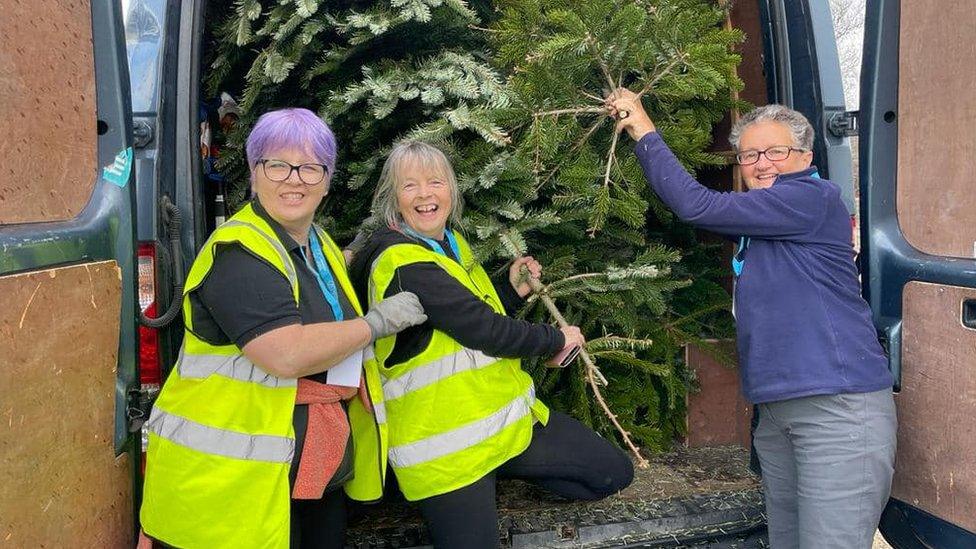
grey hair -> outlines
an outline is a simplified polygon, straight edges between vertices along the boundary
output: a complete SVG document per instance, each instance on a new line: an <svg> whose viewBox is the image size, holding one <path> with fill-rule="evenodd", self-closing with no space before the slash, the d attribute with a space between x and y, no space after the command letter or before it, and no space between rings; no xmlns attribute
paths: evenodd
<svg viewBox="0 0 976 549"><path fill-rule="evenodd" d="M459 225L463 208L462 198L451 163L440 149L430 144L414 140L406 140L396 144L391 151L383 167L373 199L371 208L373 216L380 219L392 228L399 228L402 221L397 202L397 192L398 184L403 181L403 172L409 164L417 165L423 170L440 177L449 187L451 199L451 211L448 217L448 224L455 227Z"/></svg>
<svg viewBox="0 0 976 549"><path fill-rule="evenodd" d="M795 147L809 151L813 149L814 130L807 118L800 112L779 104L773 104L759 107L742 116L733 126L730 133L729 141L737 152L740 147L741 137L746 128L751 125L759 122L772 121L778 122L787 126L792 136Z"/></svg>

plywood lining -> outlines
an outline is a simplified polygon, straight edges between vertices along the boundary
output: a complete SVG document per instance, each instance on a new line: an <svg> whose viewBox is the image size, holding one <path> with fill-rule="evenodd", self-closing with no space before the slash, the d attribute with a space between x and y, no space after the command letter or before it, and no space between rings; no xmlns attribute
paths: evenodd
<svg viewBox="0 0 976 549"><path fill-rule="evenodd" d="M976 429L976 331L964 327L961 321L962 300L976 298L976 289L915 282L906 285L903 297L902 374L902 392L896 396L899 421L895 479L892 496L971 531L976 530Z"/></svg>
<svg viewBox="0 0 976 549"><path fill-rule="evenodd" d="M744 397L741 390L739 371L735 364L725 364L727 359L735 360L736 355L735 340L713 340L702 343L710 348L711 354L699 344L689 344L685 350L685 362L689 370L693 372L698 382L698 390L687 395L687 433L685 443L690 447L701 447L735 445L748 449L751 445L751 434L752 406Z"/></svg>
<svg viewBox="0 0 976 549"><path fill-rule="evenodd" d="M972 38L976 25L976 13L971 2L947 2L943 0L914 0L901 2L899 69L897 212L901 228L908 242L921 251L934 255L969 258L976 257L976 192L974 162L976 155L976 41Z"/></svg>
<svg viewBox="0 0 976 549"><path fill-rule="evenodd" d="M4 456L0 474L0 547L132 547L132 514L131 465L125 455L117 459L113 440L117 354L119 343L120 296L120 271L115 261L110 261L0 277L0 456Z"/></svg>
<svg viewBox="0 0 976 549"><path fill-rule="evenodd" d="M0 224L66 220L78 215L90 198L97 174L97 142L95 81L92 42L91 10L89 0L2 0L0 6L0 154Z"/></svg>

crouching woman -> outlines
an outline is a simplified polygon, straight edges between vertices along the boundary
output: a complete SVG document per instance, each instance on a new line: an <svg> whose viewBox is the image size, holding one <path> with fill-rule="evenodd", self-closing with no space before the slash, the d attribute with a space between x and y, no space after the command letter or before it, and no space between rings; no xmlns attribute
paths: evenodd
<svg viewBox="0 0 976 549"><path fill-rule="evenodd" d="M388 413L390 432L390 460L403 495L418 505L428 525L436 548L494 548L499 544L495 495L496 478L521 478L569 499L601 499L627 487L633 478L633 465L625 454L578 421L546 407L536 396L532 378L521 369L521 358L552 355L585 342L578 327L557 328L511 318L531 289L520 277L523 266L537 279L542 266L530 256L515 260L503 280L491 280L456 227L461 215L461 199L452 167L443 153L425 142L405 142L395 146L383 168L372 211L388 225L375 232L356 255L351 268L353 279L373 307L401 290L416 293L430 320L393 336L378 340L376 347Z"/></svg>

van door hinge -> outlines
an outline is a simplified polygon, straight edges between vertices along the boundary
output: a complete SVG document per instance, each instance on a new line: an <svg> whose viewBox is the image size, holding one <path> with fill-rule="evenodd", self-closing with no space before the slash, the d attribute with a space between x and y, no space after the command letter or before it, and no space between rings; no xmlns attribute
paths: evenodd
<svg viewBox="0 0 976 549"><path fill-rule="evenodd" d="M146 119L136 119L133 123L133 147L137 149L143 148L153 141L155 134L154 124Z"/></svg>
<svg viewBox="0 0 976 549"><path fill-rule="evenodd" d="M828 119L828 129L831 134L837 137L849 137L858 135L859 129L858 119L859 115L859 111L840 111L831 114Z"/></svg>

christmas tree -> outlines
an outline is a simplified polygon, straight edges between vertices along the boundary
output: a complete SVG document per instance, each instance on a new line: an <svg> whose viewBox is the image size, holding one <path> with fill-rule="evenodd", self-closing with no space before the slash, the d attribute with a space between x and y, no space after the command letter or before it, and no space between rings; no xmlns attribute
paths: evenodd
<svg viewBox="0 0 976 549"><path fill-rule="evenodd" d="M707 152L712 126L732 107L731 90L738 86L732 49L740 34L720 28L725 14L710 1L660 0L654 2L505 0L489 3L436 0L340 2L238 0L210 4L212 14L226 14L214 35L207 85L212 93L227 89L239 95L244 114L220 164L242 192L247 180L241 144L256 116L272 108L301 105L319 113L331 124L340 142L339 163L322 219L340 240L351 238L369 214L368 203L387 149L398 139L411 137L439 144L451 156L465 200L464 230L484 264L501 272L510 258L530 252L544 262L546 290L570 322L580 325L589 338L588 349L611 384L602 390L623 426L641 447L666 448L684 426L683 401L690 382L680 362L682 345L703 337L730 334L727 294L714 282L717 252L698 243L690 229L680 223L649 193L633 154L622 147L601 102L605 94L621 84L644 92L645 102L669 143L689 170L723 162ZM523 363L536 379L541 398L603 431L612 432L611 425L590 394L581 364L562 370L547 369L538 359ZM548 311L532 298L520 314L535 321L551 321Z"/></svg>
<svg viewBox="0 0 976 549"><path fill-rule="evenodd" d="M727 295L706 277L715 264L685 225L679 224L648 189L630 145L622 152L618 134L603 107L603 96L622 85L639 92L670 146L689 169L724 163L724 159L704 152L711 140L711 127L733 107L732 90L741 85L734 73L738 60L731 47L742 38L739 32L721 28L726 14L712 2L677 0L646 2L543 0L502 0L496 3L501 12L489 33L498 65L507 75L513 98L506 125L513 139L512 158L531 177L537 197L531 207L557 215L561 221L533 233L530 248L549 265L550 289L570 318L583 326L590 339L588 347L611 382L605 392L620 420L642 445L664 448L683 427L683 401L688 379L678 365L681 347L708 332L728 334L728 318L716 328L705 326L717 319L714 313L727 306ZM596 424L605 423L587 397L578 377L537 370L544 393L554 393L561 405ZM679 244L686 261L679 262L678 250L663 243Z"/></svg>

